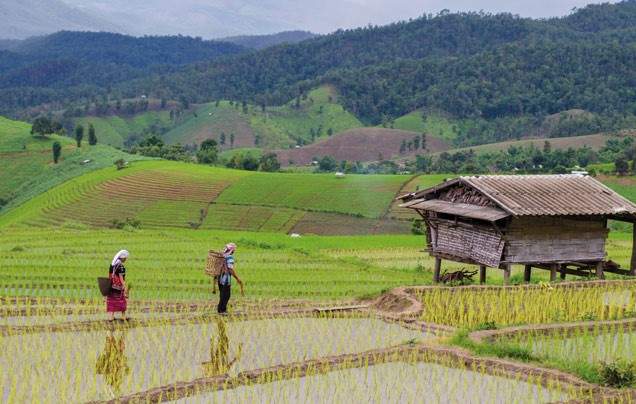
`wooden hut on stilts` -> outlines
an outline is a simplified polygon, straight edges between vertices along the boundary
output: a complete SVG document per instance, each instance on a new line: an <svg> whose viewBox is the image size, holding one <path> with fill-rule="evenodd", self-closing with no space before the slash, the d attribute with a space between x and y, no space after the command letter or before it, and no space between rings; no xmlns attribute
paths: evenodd
<svg viewBox="0 0 636 404"><path fill-rule="evenodd" d="M524 265L524 281L529 282L533 268L548 270L553 282L559 274L562 279L569 275L604 278L604 272L636 276L636 206L592 177L585 175L572 174L568 175L510 175L458 177L431 188L401 196L402 207L413 209L423 218L426 226L427 251L435 258L434 281L439 282L443 259L480 266L480 283L486 283L486 268L498 268L503 270L505 284L509 283L512 265ZM612 262L606 260L605 244L609 232L608 220L629 222L635 225L630 269L622 269Z"/></svg>

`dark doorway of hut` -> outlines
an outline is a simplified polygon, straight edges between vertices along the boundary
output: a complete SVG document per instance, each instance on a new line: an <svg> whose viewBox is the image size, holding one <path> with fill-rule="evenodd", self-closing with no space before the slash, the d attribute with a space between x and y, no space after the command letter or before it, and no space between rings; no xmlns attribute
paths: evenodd
<svg viewBox="0 0 636 404"><path fill-rule="evenodd" d="M443 259L479 266L479 283L485 284L487 267L503 269L503 284L509 284L513 265L524 266L523 280L530 283L533 268L550 271L550 280L565 279L567 275L605 279L605 272L636 277L636 205L587 175L567 175L535 175L459 177L425 190L401 196L402 207L413 209L422 217L426 226L426 249L435 259L433 281L439 284ZM630 222L634 225L630 269L624 269L614 262L606 259L605 245L609 231L608 220Z"/></svg>

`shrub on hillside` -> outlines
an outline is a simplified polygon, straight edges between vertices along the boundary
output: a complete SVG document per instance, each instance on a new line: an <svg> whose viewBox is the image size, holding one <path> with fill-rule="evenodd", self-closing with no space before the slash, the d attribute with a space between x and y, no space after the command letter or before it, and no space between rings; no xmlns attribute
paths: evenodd
<svg viewBox="0 0 636 404"><path fill-rule="evenodd" d="M128 218L124 220L114 219L111 223L111 227L117 229L124 229L128 228L137 229L141 228L141 221L136 219Z"/></svg>
<svg viewBox="0 0 636 404"><path fill-rule="evenodd" d="M60 143L61 142L55 141L52 145L52 150L54 163L57 164L61 155L62 147Z"/></svg>
<svg viewBox="0 0 636 404"><path fill-rule="evenodd" d="M116 166L117 170L121 170L127 167L127 162L123 159L119 159L115 161L114 164Z"/></svg>
<svg viewBox="0 0 636 404"><path fill-rule="evenodd" d="M62 130L62 125L58 122L45 117L38 117L33 123L31 130L32 135L44 136L52 134L58 132Z"/></svg>
<svg viewBox="0 0 636 404"><path fill-rule="evenodd" d="M277 172L280 168L280 164L277 157L276 153L267 153L261 157L259 164L259 170L269 172Z"/></svg>

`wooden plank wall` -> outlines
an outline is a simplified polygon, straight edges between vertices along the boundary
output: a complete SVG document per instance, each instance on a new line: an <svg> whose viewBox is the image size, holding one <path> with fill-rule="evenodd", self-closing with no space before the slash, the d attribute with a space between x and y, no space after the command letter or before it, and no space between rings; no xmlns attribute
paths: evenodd
<svg viewBox="0 0 636 404"><path fill-rule="evenodd" d="M531 218L514 218L505 232L506 247L504 251L504 261L516 263L542 263L572 261L599 261L605 259L605 243L608 233L605 218L533 217Z"/></svg>
<svg viewBox="0 0 636 404"><path fill-rule="evenodd" d="M433 251L465 258L492 267L498 267L501 259L504 246L501 236L492 228L464 224L454 225L452 223L440 222L434 223L436 230L432 231L432 246Z"/></svg>

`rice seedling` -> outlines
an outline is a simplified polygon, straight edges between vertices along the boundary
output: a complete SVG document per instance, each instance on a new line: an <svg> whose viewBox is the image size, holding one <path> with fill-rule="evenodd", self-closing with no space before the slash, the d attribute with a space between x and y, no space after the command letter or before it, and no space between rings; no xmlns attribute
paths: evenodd
<svg viewBox="0 0 636 404"><path fill-rule="evenodd" d="M452 289L448 288L428 289L419 294L423 305L422 320L429 322L450 325L465 328L475 328L484 323L490 323L496 326L505 326L527 324L555 323L588 320L613 320L636 315L636 282L618 282L616 283L593 283L570 287L566 284L558 285L543 284L526 287L499 287L475 289Z"/></svg>

